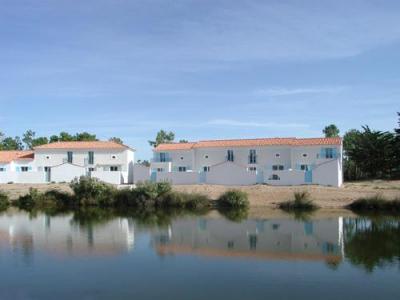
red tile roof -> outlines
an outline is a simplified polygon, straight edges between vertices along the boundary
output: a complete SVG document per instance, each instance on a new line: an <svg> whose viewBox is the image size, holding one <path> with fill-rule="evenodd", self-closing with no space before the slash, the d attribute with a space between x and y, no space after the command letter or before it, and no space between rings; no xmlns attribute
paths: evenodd
<svg viewBox="0 0 400 300"><path fill-rule="evenodd" d="M343 140L339 137L335 138L270 138L248 139L217 140L208 140L196 142L186 143L177 143L161 144L156 147L154 151L163 151L184 150L188 150L198 148L226 147L246 147L269 146L303 146L326 145L341 145Z"/></svg>
<svg viewBox="0 0 400 300"><path fill-rule="evenodd" d="M64 142L56 142L35 147L34 150L49 149L120 149L118 150L130 149L128 146L114 142L110 141L66 141Z"/></svg>
<svg viewBox="0 0 400 300"><path fill-rule="evenodd" d="M34 154L33 151L0 151L0 163L8 163L12 161L19 160L31 160L34 158Z"/></svg>

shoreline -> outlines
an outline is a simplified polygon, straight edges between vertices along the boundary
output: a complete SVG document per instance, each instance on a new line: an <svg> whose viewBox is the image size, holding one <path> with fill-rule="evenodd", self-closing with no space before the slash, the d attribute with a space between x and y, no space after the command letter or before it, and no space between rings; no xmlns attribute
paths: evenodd
<svg viewBox="0 0 400 300"><path fill-rule="evenodd" d="M193 193L197 193L205 195L212 199L216 199L224 192L231 189L238 189L247 193L249 198L250 206L252 210L264 209L266 208L271 209L276 208L279 203L293 199L293 193L299 191L308 191L314 203L321 209L330 209L328 210L342 209L347 205L356 200L363 197L370 197L379 194L389 199L400 198L400 181L391 181L375 180L373 181L347 182L340 188L311 185L307 186L275 186L263 185L241 186L200 185L179 185L173 186L173 190L181 192ZM0 191L4 191L8 194L11 200L15 200L20 196L27 194L30 188L35 188L42 192L49 190L55 190L72 193L72 191L67 183L51 184L0 184Z"/></svg>

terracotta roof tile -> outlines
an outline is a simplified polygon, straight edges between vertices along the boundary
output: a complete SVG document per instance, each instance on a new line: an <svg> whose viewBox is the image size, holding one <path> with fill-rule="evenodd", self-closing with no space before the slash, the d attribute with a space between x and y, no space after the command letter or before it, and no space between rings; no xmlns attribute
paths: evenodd
<svg viewBox="0 0 400 300"><path fill-rule="evenodd" d="M343 140L339 137L335 138L270 138L248 139L215 140L208 140L196 142L193 142L185 144L179 143L161 144L156 147L155 151L189 150L195 148L229 147L246 147L269 146L303 146L326 145L341 145L342 141Z"/></svg>
<svg viewBox="0 0 400 300"><path fill-rule="evenodd" d="M8 163L12 161L19 160L31 160L34 158L34 154L33 151L0 151L0 163Z"/></svg>
<svg viewBox="0 0 400 300"><path fill-rule="evenodd" d="M35 147L34 150L49 149L129 149L129 147L125 145L120 144L110 141L66 141L64 142L56 142L39 146Z"/></svg>

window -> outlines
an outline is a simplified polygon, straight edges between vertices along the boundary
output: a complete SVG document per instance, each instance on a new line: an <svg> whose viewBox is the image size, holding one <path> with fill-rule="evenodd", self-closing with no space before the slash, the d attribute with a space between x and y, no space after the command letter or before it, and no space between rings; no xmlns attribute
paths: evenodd
<svg viewBox="0 0 400 300"><path fill-rule="evenodd" d="M26 166L22 166L21 168L21 172L28 172L28 167Z"/></svg>
<svg viewBox="0 0 400 300"><path fill-rule="evenodd" d="M251 149L249 152L249 164L256 164L256 151L255 149Z"/></svg>
<svg viewBox="0 0 400 300"><path fill-rule="evenodd" d="M71 164L73 163L73 152L69 151L67 153L67 162Z"/></svg>
<svg viewBox="0 0 400 300"><path fill-rule="evenodd" d="M277 158L281 157L280 156L280 153L276 153L275 156Z"/></svg>
<svg viewBox="0 0 400 300"><path fill-rule="evenodd" d="M166 162L167 161L167 157L166 153L160 153L160 162Z"/></svg>
<svg viewBox="0 0 400 300"><path fill-rule="evenodd" d="M94 153L93 151L89 151L88 154L88 163L90 164L94 164Z"/></svg>
<svg viewBox="0 0 400 300"><path fill-rule="evenodd" d="M280 177L276 174L274 174L268 179L273 180L280 180Z"/></svg>
<svg viewBox="0 0 400 300"><path fill-rule="evenodd" d="M308 165L306 165L302 164L301 166L300 164L300 170L305 171L309 171L310 169Z"/></svg>
<svg viewBox="0 0 400 300"><path fill-rule="evenodd" d="M227 153L227 161L231 161L232 162L234 161L234 157L233 150L228 150Z"/></svg>
<svg viewBox="0 0 400 300"><path fill-rule="evenodd" d="M0 172L5 172L6 170L6 168L2 167L0 167Z"/></svg>
<svg viewBox="0 0 400 300"><path fill-rule="evenodd" d="M163 172L165 170L162 168L157 168L157 172Z"/></svg>
<svg viewBox="0 0 400 300"><path fill-rule="evenodd" d="M183 158L185 157L180 157L181 160L185 159Z"/></svg>
<svg viewBox="0 0 400 300"><path fill-rule="evenodd" d="M179 168L178 166L178 171L181 172L186 172L186 167L184 166L180 166Z"/></svg>
<svg viewBox="0 0 400 300"><path fill-rule="evenodd" d="M208 166L204 166L203 169L204 172L210 172L210 167Z"/></svg>
<svg viewBox="0 0 400 300"><path fill-rule="evenodd" d="M324 149L325 151L325 158L330 159L334 158L334 149L332 148L326 148Z"/></svg>
<svg viewBox="0 0 400 300"><path fill-rule="evenodd" d="M50 156L46 156L46 159L50 159Z"/></svg>
<svg viewBox="0 0 400 300"><path fill-rule="evenodd" d="M255 167L250 167L249 166L248 171L253 172L257 171L257 168Z"/></svg>
<svg viewBox="0 0 400 300"><path fill-rule="evenodd" d="M307 157L309 155L305 153L302 154L303 157Z"/></svg>
<svg viewBox="0 0 400 300"><path fill-rule="evenodd" d="M95 171L95 168L91 167L87 169L90 171L88 172L92 172Z"/></svg>
<svg viewBox="0 0 400 300"><path fill-rule="evenodd" d="M117 158L116 155L112 155L111 157L112 159L116 159Z"/></svg>
<svg viewBox="0 0 400 300"><path fill-rule="evenodd" d="M118 166L110 166L110 171L118 171Z"/></svg>
<svg viewBox="0 0 400 300"><path fill-rule="evenodd" d="M205 155L205 159L208 159L209 156L207 155Z"/></svg>
<svg viewBox="0 0 400 300"><path fill-rule="evenodd" d="M274 171L280 170L284 170L284 166L282 165L273 165L272 168Z"/></svg>
<svg viewBox="0 0 400 300"><path fill-rule="evenodd" d="M251 250L255 250L257 247L257 242L258 238L257 235L253 234L250 234L249 237L249 245Z"/></svg>

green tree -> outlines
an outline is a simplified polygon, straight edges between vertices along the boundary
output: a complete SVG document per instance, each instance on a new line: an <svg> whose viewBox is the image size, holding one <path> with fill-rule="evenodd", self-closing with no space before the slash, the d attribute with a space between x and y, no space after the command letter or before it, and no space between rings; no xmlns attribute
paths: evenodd
<svg viewBox="0 0 400 300"><path fill-rule="evenodd" d="M119 144L123 144L123 140L120 138L116 137L112 137L108 140Z"/></svg>
<svg viewBox="0 0 400 300"><path fill-rule="evenodd" d="M58 141L74 141L74 137L68 133L66 132L60 132L59 136Z"/></svg>
<svg viewBox="0 0 400 300"><path fill-rule="evenodd" d="M180 142L178 143L188 143L188 140L182 139L178 141Z"/></svg>
<svg viewBox="0 0 400 300"><path fill-rule="evenodd" d="M49 142L47 137L37 137L39 138L35 138L32 142L32 148L36 147L41 145L48 144L48 142Z"/></svg>
<svg viewBox="0 0 400 300"><path fill-rule="evenodd" d="M142 165L148 167L150 167L150 162L147 160L139 160L138 159L137 164Z"/></svg>
<svg viewBox="0 0 400 300"><path fill-rule="evenodd" d="M20 138L21 137L16 136L15 138L9 137L7 137L2 140L1 147L2 150L23 150L23 144Z"/></svg>
<svg viewBox="0 0 400 300"><path fill-rule="evenodd" d="M57 142L61 139L58 138L60 137L56 135L51 135L49 141L51 143Z"/></svg>
<svg viewBox="0 0 400 300"><path fill-rule="evenodd" d="M369 179L380 178L390 178L394 167L394 152L393 146L394 134L388 132L384 132L372 130L367 126L364 126L362 132L358 133L352 133L352 143L346 141L345 152L349 160L353 161L362 174L361 177Z"/></svg>
<svg viewBox="0 0 400 300"><path fill-rule="evenodd" d="M340 132L336 125L334 124L330 124L323 129L323 133L325 134L325 137L329 138L334 137L338 137Z"/></svg>
<svg viewBox="0 0 400 300"><path fill-rule="evenodd" d="M32 143L35 138L35 132L32 130L27 130L23 135L22 141L24 142L26 150L27 149L32 149Z"/></svg>
<svg viewBox="0 0 400 300"><path fill-rule="evenodd" d="M167 143L171 143L173 142L175 138L175 134L171 131L169 132L163 131L165 130L160 130L157 134L155 141L148 141L150 145L151 146L156 147L160 144Z"/></svg>
<svg viewBox="0 0 400 300"><path fill-rule="evenodd" d="M77 133L74 138L75 141L97 141L96 135L95 134L91 134L87 132L83 132L81 133Z"/></svg>

